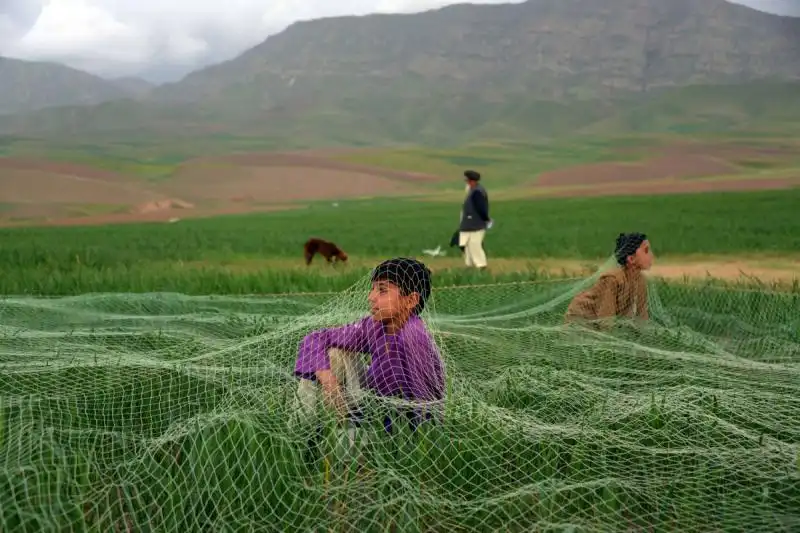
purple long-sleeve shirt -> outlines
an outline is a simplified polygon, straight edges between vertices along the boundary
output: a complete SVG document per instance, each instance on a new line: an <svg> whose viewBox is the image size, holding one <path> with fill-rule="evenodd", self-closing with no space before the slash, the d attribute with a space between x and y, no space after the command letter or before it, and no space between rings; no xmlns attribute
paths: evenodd
<svg viewBox="0 0 800 533"><path fill-rule="evenodd" d="M347 351L371 354L372 358L366 377L366 386L380 396L393 396L408 400L431 401L443 399L445 390L444 370L438 349L420 317L412 316L396 334L387 334L382 323L366 317L354 323L315 331L306 336L301 342L295 367L295 374L308 379L315 379L315 371L330 369L330 361L327 352L331 347Z"/></svg>

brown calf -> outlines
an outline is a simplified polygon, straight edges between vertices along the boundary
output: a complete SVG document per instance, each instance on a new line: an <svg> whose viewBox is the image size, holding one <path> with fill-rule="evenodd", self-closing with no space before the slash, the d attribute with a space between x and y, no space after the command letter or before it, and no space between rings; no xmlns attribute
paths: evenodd
<svg viewBox="0 0 800 533"><path fill-rule="evenodd" d="M310 265L315 254L318 253L325 258L328 263L332 263L334 259L341 261L346 262L348 258L347 254L334 243L318 238L310 238L304 245L304 254L306 265Z"/></svg>

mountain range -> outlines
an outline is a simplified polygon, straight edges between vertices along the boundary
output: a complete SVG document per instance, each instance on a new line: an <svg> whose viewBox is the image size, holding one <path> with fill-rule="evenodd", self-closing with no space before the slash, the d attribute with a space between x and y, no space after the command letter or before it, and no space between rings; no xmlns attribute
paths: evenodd
<svg viewBox="0 0 800 533"><path fill-rule="evenodd" d="M421 13L338 17L299 22L229 61L195 71L178 82L154 87L141 80L107 80L56 64L0 59L0 133L43 136L76 135L186 135L192 132L238 132L275 137L298 135L323 141L326 137L346 144L427 139L481 135L518 136L532 129L552 134L619 117L620 110L655 101L668 106L675 96L705 85L709 94L734 94L718 87L745 86L739 120L751 120L755 111L743 98L773 94L788 98L800 88L800 19L771 15L722 0L530 0L520 4L460 4Z"/></svg>
<svg viewBox="0 0 800 533"><path fill-rule="evenodd" d="M154 86L146 81L135 78L123 78L115 80L107 80L92 74L53 62L36 62L0 57L0 115L14 113L22 113L49 107L70 106L89 106L109 101L143 96Z"/></svg>

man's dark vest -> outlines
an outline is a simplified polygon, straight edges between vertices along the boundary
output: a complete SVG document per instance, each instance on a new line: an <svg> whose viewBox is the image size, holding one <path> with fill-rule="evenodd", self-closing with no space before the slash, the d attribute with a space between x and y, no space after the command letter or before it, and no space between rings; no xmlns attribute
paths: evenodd
<svg viewBox="0 0 800 533"><path fill-rule="evenodd" d="M464 201L462 209L462 216L459 228L460 231L477 231L486 229L487 222L483 221L474 206L472 199L474 194L482 194L485 198L487 195L485 189L480 185L478 185L468 193Z"/></svg>

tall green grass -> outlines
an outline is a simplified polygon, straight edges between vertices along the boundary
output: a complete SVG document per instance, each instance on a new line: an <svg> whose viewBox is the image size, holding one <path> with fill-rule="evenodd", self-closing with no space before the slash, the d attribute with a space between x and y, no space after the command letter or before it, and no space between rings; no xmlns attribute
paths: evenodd
<svg viewBox="0 0 800 533"><path fill-rule="evenodd" d="M721 532L791 529L800 501L800 475L794 453L798 441L796 360L799 295L654 285L654 289L669 314L656 316L656 326L592 340L550 327L562 321L563 305L540 307L571 287L570 281L516 286L449 289L434 293L431 316L448 363L449 393L445 423L411 434L402 428L391 438L384 433L379 419L362 431L368 438L358 462L343 450L341 432L327 424L316 452L308 448L309 428L287 426L286 412L294 383L289 376L298 343L310 325L292 326L292 319L328 310L354 309L356 294L323 297L195 298L176 295L100 295L41 301L16 298L2 303L1 353L24 350L29 358L0 359L0 527L10 531L416 531L434 532L568 530ZM663 319L677 319L683 327L665 328ZM378 417L386 408L376 404L366 409ZM478 311L487 316L479 322L464 322ZM334 317L318 313L317 327ZM49 335L12 334L45 329ZM749 330L749 344L735 335ZM765 332L771 344L754 342ZM734 352L735 358L714 351L720 348Z"/></svg>
<svg viewBox="0 0 800 533"><path fill-rule="evenodd" d="M458 250L447 246L458 221L459 205L384 199L380 200L343 202L337 207L319 203L307 209L265 214L181 221L175 224L155 223L106 227L18 228L0 230L0 271L0 293L78 294L86 291L171 290L195 293L228 292L278 292L287 285L302 289L336 288L362 274L360 270L335 279L334 270L313 268L309 277L302 266L302 243L312 235L335 241L354 258L375 258L402 255L422 257L422 249L441 247L458 256ZM795 215L800 199L800 188L786 191L645 197L494 202L491 213L497 224L487 234L485 246L490 258L552 258L602 260L610 255L617 233L627 231L647 232L657 256L708 254L726 256L795 254L800 248L800 219ZM271 267L239 274L237 263L275 260L302 267L298 270Z"/></svg>
<svg viewBox="0 0 800 533"><path fill-rule="evenodd" d="M3 230L0 264L4 294L75 295L62 298L0 298L0 529L8 531L426 531L636 530L693 532L791 529L800 500L797 362L800 358L800 289L778 292L711 285L653 284L653 322L646 328L621 327L610 334L585 337L561 327L566 300L560 299L576 283L527 272L498 277L470 271L437 272L429 319L446 356L449 390L445 424L387 437L380 426L381 404L366 409L378 418L362 432L368 437L357 462L343 448L341 430L326 424L317 450L308 447L309 428L286 426L286 414L295 383L290 374L299 341L309 329L337 321L344 313L361 309L365 294L335 294L357 282L362 289L366 268L249 267L283 259L292 264L305 237L313 234L337 240L353 256L418 255L423 247L445 246L454 227L454 206L378 201L315 206L305 211L132 226ZM494 207L498 225L486 240L490 255L606 258L617 231L648 231L658 254L786 254L797 246L796 191L775 193L499 203ZM321 294L236 298L237 293L317 291ZM491 281L524 281L516 284L474 286Z"/></svg>

